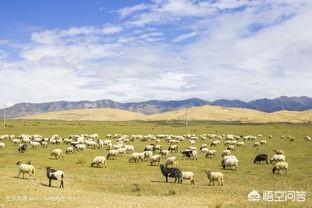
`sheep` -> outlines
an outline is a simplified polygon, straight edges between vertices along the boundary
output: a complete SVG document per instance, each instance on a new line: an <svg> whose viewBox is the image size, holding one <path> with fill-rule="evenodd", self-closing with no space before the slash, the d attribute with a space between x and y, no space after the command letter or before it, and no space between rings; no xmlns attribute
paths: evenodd
<svg viewBox="0 0 312 208"><path fill-rule="evenodd" d="M305 139L307 141L312 141L312 138L309 136L305 136L304 140Z"/></svg>
<svg viewBox="0 0 312 208"><path fill-rule="evenodd" d="M43 140L40 144L42 148L47 148L48 146L48 142L44 141Z"/></svg>
<svg viewBox="0 0 312 208"><path fill-rule="evenodd" d="M207 155L206 153L206 158L211 157L215 157L216 155L216 150L208 150Z"/></svg>
<svg viewBox="0 0 312 208"><path fill-rule="evenodd" d="M152 151L145 151L143 152L144 156L144 160L146 161L150 158L152 157L153 153Z"/></svg>
<svg viewBox="0 0 312 208"><path fill-rule="evenodd" d="M174 166L174 165L177 166L178 162L176 157L172 156L174 157L170 157L166 160L165 165L167 168L169 165Z"/></svg>
<svg viewBox="0 0 312 208"><path fill-rule="evenodd" d="M75 148L71 146L71 147L66 148L65 153L68 154L74 154L72 153L76 154L76 152Z"/></svg>
<svg viewBox="0 0 312 208"><path fill-rule="evenodd" d="M203 147L205 148L201 148L200 151L203 153L207 153L209 151L208 147Z"/></svg>
<svg viewBox="0 0 312 208"><path fill-rule="evenodd" d="M275 154L277 155L273 155L270 161L270 163L285 162L286 158L286 156L284 155L279 155Z"/></svg>
<svg viewBox="0 0 312 208"><path fill-rule="evenodd" d="M166 181L167 183L168 181L168 177L176 178L175 179L174 183L176 183L177 180L179 184L181 182L183 181L181 180L183 176L182 175L182 171L181 173L180 169L176 168L169 168L165 166L167 165L162 165L161 163L160 168L163 175L164 177L165 175Z"/></svg>
<svg viewBox="0 0 312 208"><path fill-rule="evenodd" d="M119 148L118 151L118 156L126 156L126 148Z"/></svg>
<svg viewBox="0 0 312 208"><path fill-rule="evenodd" d="M276 149L274 150L275 154L280 155L284 155L285 154L284 150Z"/></svg>
<svg viewBox="0 0 312 208"><path fill-rule="evenodd" d="M200 148L201 151L203 148L208 148L208 145L206 144L202 144Z"/></svg>
<svg viewBox="0 0 312 208"><path fill-rule="evenodd" d="M260 144L262 145L266 145L267 144L267 140L260 140Z"/></svg>
<svg viewBox="0 0 312 208"><path fill-rule="evenodd" d="M125 145L124 149L125 148L126 148L126 152L129 153L133 153L134 151L134 146L132 145Z"/></svg>
<svg viewBox="0 0 312 208"><path fill-rule="evenodd" d="M129 158L129 163L136 162L134 163L138 162L142 161L140 162L144 161L144 153L132 153Z"/></svg>
<svg viewBox="0 0 312 208"><path fill-rule="evenodd" d="M253 146L256 147L256 146L260 146L260 142L255 142Z"/></svg>
<svg viewBox="0 0 312 208"><path fill-rule="evenodd" d="M196 160L198 159L197 155L197 151L196 150L188 149L183 150L185 151L181 151L182 155L182 161L185 156L191 159L192 157L192 159L196 159Z"/></svg>
<svg viewBox="0 0 312 208"><path fill-rule="evenodd" d="M19 152L23 153L27 150L27 146L29 145L26 144L20 144L20 145L18 149Z"/></svg>
<svg viewBox="0 0 312 208"><path fill-rule="evenodd" d="M226 148L229 150L233 150L231 151L235 150L235 146L234 145L230 145Z"/></svg>
<svg viewBox="0 0 312 208"><path fill-rule="evenodd" d="M236 147L243 146L245 145L243 141L240 141L239 143L238 141L236 145L238 146Z"/></svg>
<svg viewBox="0 0 312 208"><path fill-rule="evenodd" d="M110 150L107 155L107 159L113 159L113 160L117 159L118 154L119 154L118 150Z"/></svg>
<svg viewBox="0 0 312 208"><path fill-rule="evenodd" d="M30 144L33 149L38 148L40 147L40 143L39 142L35 142L31 141Z"/></svg>
<svg viewBox="0 0 312 208"><path fill-rule="evenodd" d="M254 160L254 164L261 164L261 161L266 161L266 164L268 164L268 155L266 154L258 154Z"/></svg>
<svg viewBox="0 0 312 208"><path fill-rule="evenodd" d="M221 163L221 165L223 165L225 161L226 160L230 158L235 159L237 160L236 156L232 155L228 155L230 156L223 156Z"/></svg>
<svg viewBox="0 0 312 208"><path fill-rule="evenodd" d="M215 146L220 144L220 140L215 140L211 142L210 146Z"/></svg>
<svg viewBox="0 0 312 208"><path fill-rule="evenodd" d="M154 155L150 158L150 162L149 160L151 166L156 165L158 165L160 162L160 155Z"/></svg>
<svg viewBox="0 0 312 208"><path fill-rule="evenodd" d="M239 161L237 159L233 158L229 158L225 160L223 164L223 169L230 168L231 170L233 166L236 171L238 167L238 163Z"/></svg>
<svg viewBox="0 0 312 208"><path fill-rule="evenodd" d="M278 174L282 174L282 172L283 170L285 175L286 175L288 171L288 163L286 162L279 162L275 164L272 169L273 174L275 174L276 170Z"/></svg>
<svg viewBox="0 0 312 208"><path fill-rule="evenodd" d="M60 149L54 149L50 155L50 156L54 156L55 159L59 159L61 156L63 159L63 151Z"/></svg>
<svg viewBox="0 0 312 208"><path fill-rule="evenodd" d="M34 166L30 164L26 164L22 163L19 161L16 163L19 167L19 172L17 176L16 177L16 178L20 178L19 177L22 172L23 176L23 180L24 178L24 174L27 173L29 174L29 180L32 175L34 176L34 180L36 180L35 170Z"/></svg>
<svg viewBox="0 0 312 208"><path fill-rule="evenodd" d="M98 156L96 157L95 157L91 163L91 167L97 166L95 167L102 167L103 169L103 165L106 169L106 158L103 156Z"/></svg>
<svg viewBox="0 0 312 208"><path fill-rule="evenodd" d="M231 150L225 149L227 150L223 150L221 157L222 155L222 157L231 155Z"/></svg>
<svg viewBox="0 0 312 208"><path fill-rule="evenodd" d="M84 151L86 149L86 145L84 144L78 144L74 145L74 148L78 151Z"/></svg>
<svg viewBox="0 0 312 208"><path fill-rule="evenodd" d="M1 141L0 145L0 149L4 149L5 147L5 143L2 143Z"/></svg>
<svg viewBox="0 0 312 208"><path fill-rule="evenodd" d="M205 171L207 175L209 182L209 187L211 184L211 182L214 186L214 181L218 181L218 185L221 186L223 186L224 182L224 178L223 173L219 172L215 172L209 171L206 169Z"/></svg>
<svg viewBox="0 0 312 208"><path fill-rule="evenodd" d="M168 151L170 150L160 150L159 154L163 157L166 156L168 156L170 152Z"/></svg>
<svg viewBox="0 0 312 208"><path fill-rule="evenodd" d="M184 171L186 172L182 172L182 179L183 179L188 180L190 180L191 184L191 185L195 185L194 178L194 173L189 171ZM182 182L182 181L181 179L181 184Z"/></svg>
<svg viewBox="0 0 312 208"><path fill-rule="evenodd" d="M59 188L64 188L64 180L63 182L64 177L64 173L63 171L54 169L50 167L46 167L47 176L49 180L49 187L51 187L51 180L58 180L60 181L60 185Z"/></svg>
<svg viewBox="0 0 312 208"><path fill-rule="evenodd" d="M177 153L178 151L178 145L176 144L172 144L174 145L170 145L168 149L170 152L174 152Z"/></svg>
<svg viewBox="0 0 312 208"><path fill-rule="evenodd" d="M21 140L19 139L14 139L10 140L13 142L13 145L17 145L17 144L21 143Z"/></svg>

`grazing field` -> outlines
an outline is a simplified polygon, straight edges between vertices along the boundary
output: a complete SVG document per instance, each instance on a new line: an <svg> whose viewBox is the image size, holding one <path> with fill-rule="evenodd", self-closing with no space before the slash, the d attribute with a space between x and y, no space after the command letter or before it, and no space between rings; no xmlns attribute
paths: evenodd
<svg viewBox="0 0 312 208"><path fill-rule="evenodd" d="M199 160L186 159L182 161L180 153L172 154L178 157L179 163L178 167L183 171L192 171L195 175L195 185L190 185L190 181L183 181L183 184L165 183L165 179L162 175L158 166L150 166L148 162L128 164L128 156L107 161L107 168L91 168L90 163L93 158L100 155L106 156L108 149L87 149L84 153L80 152L73 155L66 155L58 160L51 159L50 154L53 149L60 148L65 152L66 145L62 144L56 145L49 144L48 148L30 149L24 153L19 153L11 141L5 140L5 149L0 151L0 176L1 180L0 197L0 207L121 207L252 207L312 207L311 195L312 191L312 143L303 139L307 135L312 135L312 124L239 124L204 122L193 122L189 123L187 133L199 135L204 133L219 134L252 135L262 134L262 138L267 140L267 145L253 147L254 141L245 141L245 147L238 147L231 153L239 159L239 170L223 170L220 164L222 151L225 147L223 139L220 145L212 148L217 150L217 157L207 159L204 154L199 153ZM184 122L84 122L10 120L6 128L0 127L0 134L14 134L17 138L18 134L40 134L46 138L56 133L66 139L70 134L93 133L98 133L101 139L107 134L114 134L118 133L130 135L135 134L170 134L181 135L185 134ZM253 190L262 191L306 191L306 202L248 202L247 194ZM272 164L253 165L253 160L258 153L267 153L270 158L273 154L273 149L284 149L286 156L286 160L289 164L289 170L287 175L272 174ZM36 167L37 180L15 178L18 170L17 161L30 162ZM46 165L65 171L64 189L58 189L59 181L52 181L53 187L48 187L48 181L45 170ZM204 170L207 169L215 171L221 171L224 175L224 186L208 186L208 180ZM151 142L134 141L129 144L135 145L135 152L142 152L145 146ZM195 145L198 149L202 143L210 144L211 140L197 140ZM189 146L189 142L185 140L179 144L179 151ZM290 135L296 138L291 142L288 138L281 139L282 135ZM169 144L161 140L162 148L167 149ZM161 163L166 160L162 158Z"/></svg>

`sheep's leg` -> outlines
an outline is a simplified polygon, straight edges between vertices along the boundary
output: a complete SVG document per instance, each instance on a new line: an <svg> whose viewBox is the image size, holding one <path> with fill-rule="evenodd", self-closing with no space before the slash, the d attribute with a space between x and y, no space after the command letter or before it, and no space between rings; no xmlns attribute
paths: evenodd
<svg viewBox="0 0 312 208"><path fill-rule="evenodd" d="M49 178L49 187L51 187L51 178Z"/></svg>
<svg viewBox="0 0 312 208"><path fill-rule="evenodd" d="M23 180L24 178L24 171L23 173Z"/></svg>
<svg viewBox="0 0 312 208"><path fill-rule="evenodd" d="M19 177L21 172L20 170L17 176L18 179Z"/></svg>
<svg viewBox="0 0 312 208"><path fill-rule="evenodd" d="M168 177L166 175L166 182L168 182Z"/></svg>

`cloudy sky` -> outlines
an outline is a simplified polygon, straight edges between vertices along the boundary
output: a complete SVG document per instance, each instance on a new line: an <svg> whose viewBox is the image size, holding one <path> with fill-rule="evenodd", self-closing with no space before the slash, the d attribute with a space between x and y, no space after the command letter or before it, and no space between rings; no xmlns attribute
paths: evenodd
<svg viewBox="0 0 312 208"><path fill-rule="evenodd" d="M181 99L195 97L211 100L222 98L248 100L265 97L272 98L283 95L292 96L312 96L312 0L306 0L176 0L153 0L149 1L137 0L126 1L122 0L52 0L2 0L0 4L0 106L23 102L41 102L61 100L86 100L111 99L117 101L140 101L152 99Z"/></svg>

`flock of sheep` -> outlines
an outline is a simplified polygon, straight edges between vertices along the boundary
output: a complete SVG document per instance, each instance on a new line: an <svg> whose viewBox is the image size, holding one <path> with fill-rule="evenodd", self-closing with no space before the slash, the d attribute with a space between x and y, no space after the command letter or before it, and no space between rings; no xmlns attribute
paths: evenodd
<svg viewBox="0 0 312 208"><path fill-rule="evenodd" d="M245 145L245 142L253 142L253 146L267 145L267 139L262 139L262 135L253 136L255 135L240 136L234 135L204 134L197 136L193 134L181 135L131 135L131 136L119 134L114 135L110 134L106 135L104 139L100 139L98 134L69 135L69 138L64 139L58 135L53 135L49 139L37 134L31 135L23 134L16 137L13 135L0 135L0 149L4 149L5 145L4 141L11 141L17 148L20 153L24 153L30 149L42 148L46 148L50 145L57 144L65 144L69 146L65 149L65 154L76 154L76 152L84 152L87 148L94 149L108 149L107 156L98 156L93 159L90 164L91 167L106 167L107 160L115 160L119 157L124 157L130 153L128 163L135 163L148 162L152 166L159 165L161 172L168 183L168 178L174 178L175 182L182 183L183 180L189 180L191 184L195 184L194 173L190 171L181 171L178 167L178 157L170 155L173 153L180 153L182 161L186 158L192 160L198 160L198 153L206 154L206 158L217 157L217 150L211 149L223 142L225 147L221 154L221 160L220 164L224 170L229 169L238 170L239 159L233 153L237 149ZM280 149L274 149L274 155L270 158L270 163L273 163L272 172L280 174L287 174L288 168L285 152ZM47 166L46 170L49 181L49 186L51 186L51 180L60 180L60 187L64 188L64 172ZM30 162L24 163L17 161L18 173L17 178L26 173L31 177L32 175L36 180L35 168ZM222 172L217 171L205 170L210 185L216 182L221 186L224 184L224 176ZM136 141L150 142L151 144L145 146L143 152L135 152L135 146L130 143ZM254 164L259 164L263 161L269 164L268 155L264 153L255 155ZM62 149L57 148L52 151L50 156L57 160L63 157L64 153ZM189 147L179 151L179 144L189 142ZM198 140L207 141L208 144L202 144L198 149L195 145ZM282 138L288 138L291 143L295 138L291 136L282 136ZM168 144L166 148L159 144L162 140ZM306 135L305 140L311 142L311 137ZM160 164L161 158L165 158L164 164ZM267 138L272 138L272 135Z"/></svg>

